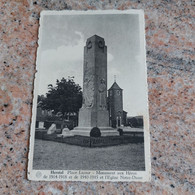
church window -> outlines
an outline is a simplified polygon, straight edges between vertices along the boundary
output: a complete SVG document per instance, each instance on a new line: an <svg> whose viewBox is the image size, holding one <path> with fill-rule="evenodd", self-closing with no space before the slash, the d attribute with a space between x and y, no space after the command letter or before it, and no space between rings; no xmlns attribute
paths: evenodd
<svg viewBox="0 0 195 195"><path fill-rule="evenodd" d="M110 91L110 96L112 96L112 91Z"/></svg>
<svg viewBox="0 0 195 195"><path fill-rule="evenodd" d="M117 90L117 94L120 95L120 90Z"/></svg>

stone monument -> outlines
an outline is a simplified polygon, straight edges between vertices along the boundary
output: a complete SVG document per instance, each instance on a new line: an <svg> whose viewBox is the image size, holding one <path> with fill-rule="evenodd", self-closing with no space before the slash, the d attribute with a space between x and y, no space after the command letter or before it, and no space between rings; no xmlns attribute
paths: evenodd
<svg viewBox="0 0 195 195"><path fill-rule="evenodd" d="M49 128L47 132L47 134L51 134L55 133L56 129L56 124L53 123Z"/></svg>
<svg viewBox="0 0 195 195"><path fill-rule="evenodd" d="M86 45L84 48L84 63L83 72L84 70L83 77L83 102L82 107L79 111L79 122L78 126L73 131L75 135L89 136L90 132L93 127L99 127L102 136L111 135L118 135L118 131L109 127L109 113L107 107L107 47L103 38L99 36L95 35L87 39Z"/></svg>

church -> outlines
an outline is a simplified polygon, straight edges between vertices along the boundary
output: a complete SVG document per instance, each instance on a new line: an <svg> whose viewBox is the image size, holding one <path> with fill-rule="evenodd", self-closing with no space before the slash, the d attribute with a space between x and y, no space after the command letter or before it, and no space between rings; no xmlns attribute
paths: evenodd
<svg viewBox="0 0 195 195"><path fill-rule="evenodd" d="M123 91L116 82L116 79L113 84L108 91L108 104L109 116L109 120L110 126L114 128L124 126L126 125L127 117L127 111L126 113L123 109Z"/></svg>

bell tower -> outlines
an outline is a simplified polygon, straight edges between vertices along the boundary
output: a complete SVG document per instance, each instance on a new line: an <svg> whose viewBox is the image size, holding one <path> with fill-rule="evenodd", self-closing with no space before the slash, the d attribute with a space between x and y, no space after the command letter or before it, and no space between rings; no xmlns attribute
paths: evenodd
<svg viewBox="0 0 195 195"><path fill-rule="evenodd" d="M108 91L108 98L109 106L109 110L110 126L114 127L121 127L119 126L123 125L123 91L116 82L116 79L115 81L111 87Z"/></svg>

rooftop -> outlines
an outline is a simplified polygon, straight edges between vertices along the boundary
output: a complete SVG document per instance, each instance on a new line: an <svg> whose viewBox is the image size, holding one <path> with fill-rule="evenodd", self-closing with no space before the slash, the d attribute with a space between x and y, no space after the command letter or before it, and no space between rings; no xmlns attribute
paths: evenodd
<svg viewBox="0 0 195 195"><path fill-rule="evenodd" d="M122 90L122 88L120 88L118 84L115 82L114 82L112 86L111 86L109 90L114 89L115 90L120 89L118 90Z"/></svg>

